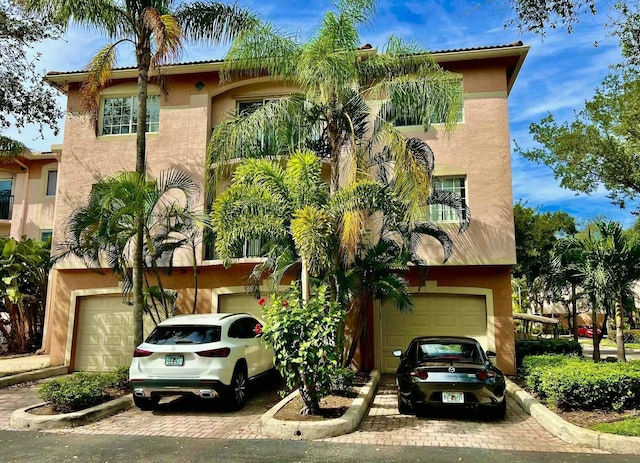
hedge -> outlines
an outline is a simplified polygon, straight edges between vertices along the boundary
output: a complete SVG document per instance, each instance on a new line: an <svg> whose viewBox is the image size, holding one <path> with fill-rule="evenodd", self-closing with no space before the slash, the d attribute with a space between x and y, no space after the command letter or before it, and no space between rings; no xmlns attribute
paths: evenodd
<svg viewBox="0 0 640 463"><path fill-rule="evenodd" d="M572 409L589 410L599 409L620 411L626 409L637 408L640 404L640 362L596 363L576 357L568 357L560 355L531 356L524 359L521 371L525 378L525 384L542 398L551 402L561 409L568 410Z"/></svg>
<svg viewBox="0 0 640 463"><path fill-rule="evenodd" d="M128 367L121 367L110 373L90 373L80 372L43 383L38 389L38 395L44 400L51 403L54 410L63 413L67 413L91 407L111 399L111 389L123 389L128 387Z"/></svg>
<svg viewBox="0 0 640 463"><path fill-rule="evenodd" d="M555 338L545 339L535 339L531 340L525 339L515 341L516 364L519 369L522 365L524 357L536 355L558 354L582 356L582 346L577 342L569 339Z"/></svg>

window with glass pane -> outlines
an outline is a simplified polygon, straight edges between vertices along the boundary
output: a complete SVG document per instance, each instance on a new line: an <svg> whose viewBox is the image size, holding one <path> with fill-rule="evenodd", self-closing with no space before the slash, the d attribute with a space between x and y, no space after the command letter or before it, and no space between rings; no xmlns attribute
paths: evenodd
<svg viewBox="0 0 640 463"><path fill-rule="evenodd" d="M466 204L466 177L450 177L448 178L434 178L434 190L445 191L450 191L458 194ZM458 215L454 209L448 206L436 204L429 206L429 221L443 222L458 221L459 219Z"/></svg>
<svg viewBox="0 0 640 463"><path fill-rule="evenodd" d="M102 121L102 135L124 134L135 133L137 129L137 110L138 100L137 96L129 96L131 97L113 98L104 98ZM147 105L146 132L158 132L159 126L159 97L156 95L148 96Z"/></svg>
<svg viewBox="0 0 640 463"><path fill-rule="evenodd" d="M42 230L41 233L41 241L46 241L51 239L52 237L53 231L51 230Z"/></svg>
<svg viewBox="0 0 640 463"><path fill-rule="evenodd" d="M275 131L269 130L270 131L260 130L256 135L256 140L255 145L246 147L246 149L254 152L258 151L272 154L274 144L276 135ZM242 101L237 101L236 115L240 116L250 114L260 107L274 99L258 99L260 100Z"/></svg>
<svg viewBox="0 0 640 463"><path fill-rule="evenodd" d="M400 103L393 104L389 101L383 104L381 111L381 117L388 122L390 122L395 126L422 126L425 122L422 117L416 114L417 108L413 108L411 111ZM449 105L433 107L434 102L429 103L429 95L425 95L425 99L426 103L425 107L420 109L425 113L431 112L429 123L434 124L444 123L447 117L449 110ZM463 122L463 101L461 101L458 109L456 122ZM458 89L462 92L462 84L460 81Z"/></svg>
<svg viewBox="0 0 640 463"><path fill-rule="evenodd" d="M52 171L48 171L47 175L46 196L55 196L56 194L57 180L57 170L50 170Z"/></svg>

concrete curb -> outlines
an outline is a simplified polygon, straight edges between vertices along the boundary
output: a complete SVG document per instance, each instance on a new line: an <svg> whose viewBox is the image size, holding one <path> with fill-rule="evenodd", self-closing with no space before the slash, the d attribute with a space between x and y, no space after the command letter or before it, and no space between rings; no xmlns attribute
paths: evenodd
<svg viewBox="0 0 640 463"><path fill-rule="evenodd" d="M17 410L12 413L10 420L10 428L18 430L46 430L82 426L100 419L117 413L133 406L133 399L131 394L103 403L87 409L65 414L53 415L35 415L27 412L47 403L41 403Z"/></svg>
<svg viewBox="0 0 640 463"><path fill-rule="evenodd" d="M275 438L297 440L305 439L312 440L342 435L352 432L357 428L368 409L377 387L380 377L379 371L375 370L371 372L371 381L363 387L351 406L342 417L323 421L287 421L275 419L274 416L280 409L297 395L298 391L293 392L264 414L261 419L261 431L264 435Z"/></svg>
<svg viewBox="0 0 640 463"><path fill-rule="evenodd" d="M534 418L547 430L565 442L619 454L625 454L640 455L640 438L599 432L582 428L566 421L551 411L514 383L507 379L507 392L518 404L521 408Z"/></svg>
<svg viewBox="0 0 640 463"><path fill-rule="evenodd" d="M16 374L0 378L0 388L10 386L21 383L39 380L50 377L63 375L67 374L69 369L68 366L58 366L56 367L50 367Z"/></svg>

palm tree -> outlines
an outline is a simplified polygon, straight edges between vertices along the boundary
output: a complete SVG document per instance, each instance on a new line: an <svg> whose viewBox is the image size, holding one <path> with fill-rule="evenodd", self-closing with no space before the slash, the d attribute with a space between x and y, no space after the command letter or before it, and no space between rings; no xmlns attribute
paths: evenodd
<svg viewBox="0 0 640 463"><path fill-rule="evenodd" d="M160 269L171 269L174 255L178 249L191 246L200 219L193 209L197 201L199 189L195 181L187 173L177 170L170 170L163 173L157 182L144 181L134 172L127 172L103 179L96 183L87 202L75 210L68 220L66 239L60 246L60 259L72 254L82 259L88 267L97 269L109 267L121 282L124 296L130 295L133 285L131 276L130 255L133 250L136 236L135 221L142 217L143 229L144 270L155 279L155 284L144 278L148 311L155 323L173 314L175 295L163 286ZM153 306L155 310L151 311L149 306Z"/></svg>
<svg viewBox="0 0 640 463"><path fill-rule="evenodd" d="M289 153L297 149L310 149L331 163L331 194L335 193L370 175L373 165L381 158L393 166L395 181L393 185L394 193L407 205L405 221L412 226L423 214L431 187L429 166L408 144L407 139L388 122L400 112L404 116L414 118L426 127L433 120L443 121L451 128L457 119L462 99L461 85L457 77L443 71L431 56L425 53L414 44L407 44L396 38L391 38L381 53L362 48L358 28L368 23L373 16L375 3L371 0L343 0L336 2L337 10L328 12L314 37L302 43L281 34L269 25L258 27L240 36L234 43L223 65L222 80L226 81L241 78L269 75L299 87L302 93L270 101L252 112L247 112L220 124L211 137L209 163L218 167L209 180L210 190L215 191L215 177L228 175L229 171L223 167L238 158L257 157ZM363 223L354 215L341 235L343 249L350 249L342 256L352 262L362 237Z"/></svg>
<svg viewBox="0 0 640 463"><path fill-rule="evenodd" d="M623 325L622 300L631 290L631 285L640 278L640 242L631 235L626 235L619 224L615 222L599 220L587 228L585 232L572 237L559 240L557 256L562 256L569 272L580 281L580 285L589 296L592 303L592 317L594 324L594 361L600 361L599 343L600 339L597 335L597 308L603 308L607 314L615 316L616 328L617 355L619 361L625 361L626 357L623 339Z"/></svg>
<svg viewBox="0 0 640 463"><path fill-rule="evenodd" d="M448 235L429 222L418 222L411 228L404 221L407 205L396 197L393 189L381 181L361 180L331 197L321 174L321 161L313 152L293 152L284 168L277 162L264 159L249 159L235 169L230 186L218 196L213 206L212 223L217 234L216 251L225 264L229 266L247 239L258 239L264 243L264 261L256 265L249 279L253 292L265 274L270 275L274 288L278 287L284 273L298 263L301 267L303 301L308 301L310 290L309 276L333 281L335 289L334 297L347 307L350 330L343 358L344 365L350 364L364 329L366 309L373 299L390 300L401 310L409 310L411 303L401 272L406 271L408 262L425 265L425 261L417 255L415 247L422 235L437 237L442 243L446 260L452 252L452 241ZM341 236L349 227L344 225L355 215L367 222L376 219L377 235L371 234L368 242L362 243L348 266L339 264L338 256L345 251L338 245ZM452 196L435 194L430 202L460 207L459 214L465 217L460 227L468 226L469 210ZM410 142L413 147L422 145Z"/></svg>
<svg viewBox="0 0 640 463"><path fill-rule="evenodd" d="M571 306L569 312L571 316L571 324L574 341L578 342L577 325L577 303L581 295L578 290L581 280L580 274L576 271L574 266L584 259L581 253L581 248L576 240L562 238L555 242L550 254L551 273L550 278L550 284L556 288L564 289L569 282L571 294L570 302Z"/></svg>
<svg viewBox="0 0 640 463"><path fill-rule="evenodd" d="M93 122L97 125L98 94L107 85L116 62L116 50L121 45L127 43L133 46L138 74L136 141L136 172L143 178L146 174L147 87L151 75L162 84L161 74L162 66L178 56L185 40L202 41L213 44L229 41L243 31L255 26L257 21L253 14L234 5L212 2L181 3L176 9L173 0L16 0L26 12L41 14L59 24L78 24L103 33L111 42L98 51L87 66L87 76L83 86L83 99L84 107L92 117ZM132 224L137 230L133 256L134 337L136 344L142 342L143 296L142 252L143 232L142 218Z"/></svg>

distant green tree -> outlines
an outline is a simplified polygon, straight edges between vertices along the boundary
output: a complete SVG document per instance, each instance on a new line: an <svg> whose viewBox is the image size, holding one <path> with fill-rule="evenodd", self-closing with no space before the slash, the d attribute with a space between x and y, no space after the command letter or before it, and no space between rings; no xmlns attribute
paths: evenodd
<svg viewBox="0 0 640 463"><path fill-rule="evenodd" d="M623 299L630 293L632 284L640 278L640 242L634 234L625 233L619 223L610 221L598 220L584 231L574 236L564 238L557 244L555 256L559 259L564 258L564 264L567 272L571 273L591 299L594 334L597 328L597 314L604 311L616 319L616 340L618 348L618 361L625 361L625 352L623 338ZM600 361L599 337L594 335L594 361Z"/></svg>
<svg viewBox="0 0 640 463"><path fill-rule="evenodd" d="M584 109L576 114L576 118L571 122L558 123L551 113L537 123L530 124L530 130L534 139L540 146L528 149L517 147L516 150L526 158L548 165L553 171L562 186L579 192L592 193L602 186L607 190L612 201L624 208L628 200L636 199L640 193L640 133L637 128L638 113L640 115L640 80L633 71L623 70L608 76L591 100L587 101Z"/></svg>
<svg viewBox="0 0 640 463"><path fill-rule="evenodd" d="M34 124L39 128L41 136L46 127L51 128L56 135L58 131L57 124L63 115L55 100L55 91L47 87L35 67L40 55L33 57L28 55L29 50L38 42L58 36L59 31L51 22L43 21L20 11L9 0L0 0L0 157L16 156L28 148L22 143L1 133L11 127L21 130L28 124Z"/></svg>
<svg viewBox="0 0 640 463"><path fill-rule="evenodd" d="M517 265L513 267L512 273L514 278L525 282L527 289L526 293L531 298L529 302L533 302L540 307L547 296L547 281L551 278L550 253L559 237L576 234L575 222L573 217L563 211L549 212L543 212L527 206L526 203L519 202L514 205L514 213ZM520 302L523 292L520 287ZM523 306L528 306L526 299Z"/></svg>

